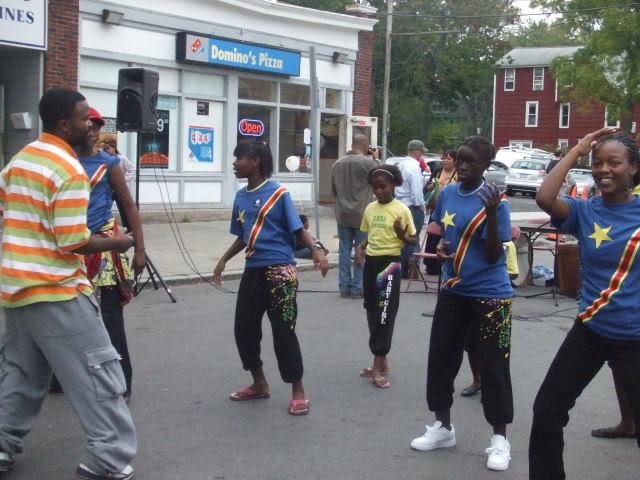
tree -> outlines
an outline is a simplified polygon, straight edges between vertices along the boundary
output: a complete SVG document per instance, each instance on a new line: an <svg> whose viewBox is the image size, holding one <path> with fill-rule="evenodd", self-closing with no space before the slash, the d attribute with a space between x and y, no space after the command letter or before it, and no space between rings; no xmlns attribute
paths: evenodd
<svg viewBox="0 0 640 480"><path fill-rule="evenodd" d="M572 46L579 45L579 39L574 35L572 31L566 29L565 25L561 22L557 21L549 23L543 19L538 21L531 21L524 24L509 34L508 40L512 47L542 47L565 46Z"/></svg>
<svg viewBox="0 0 640 480"><path fill-rule="evenodd" d="M583 46L572 58L559 58L553 61L551 69L558 82L561 96L585 106L598 102L607 106L608 116L619 118L623 131L630 131L634 104L640 100L640 3L626 2L626 6L617 6L610 0L536 0L536 5L554 9L562 14L561 21L565 28L578 38Z"/></svg>
<svg viewBox="0 0 640 480"><path fill-rule="evenodd" d="M509 49L506 27L515 23L517 10L512 5L512 0L493 1L479 0L395 0L393 27L394 33L425 32L450 32L407 36L394 36L391 62L390 123L389 148L395 152L402 152L411 138L433 139L436 147L438 135L431 135L431 129L447 129L447 125L440 127L433 108L455 110L462 106L463 116L456 120L463 135L475 133L478 127L483 135L490 133L493 79L496 61ZM384 41L386 26L386 1L370 2L378 7L380 21L376 28L376 42L374 53L375 112L380 114L382 110L382 89L384 70ZM419 15L407 15L410 11Z"/></svg>

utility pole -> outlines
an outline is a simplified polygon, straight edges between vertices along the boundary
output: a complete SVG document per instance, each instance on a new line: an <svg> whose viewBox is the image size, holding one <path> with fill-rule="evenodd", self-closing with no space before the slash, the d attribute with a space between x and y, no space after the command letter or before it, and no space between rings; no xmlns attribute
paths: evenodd
<svg viewBox="0 0 640 480"><path fill-rule="evenodd" d="M319 200L320 195L319 188L319 182L320 170L319 166L320 154L320 106L316 59L315 47L311 46L309 51L310 75L311 108L310 117L311 141L311 157L313 177L314 206L315 228L315 232L316 238L320 239Z"/></svg>
<svg viewBox="0 0 640 480"><path fill-rule="evenodd" d="M385 62L383 96L383 121L382 144L382 162L385 163L387 156L387 144L389 128L389 93L390 77L391 47L391 40L393 17L393 0L387 0L387 17L386 15L387 24L385 42Z"/></svg>

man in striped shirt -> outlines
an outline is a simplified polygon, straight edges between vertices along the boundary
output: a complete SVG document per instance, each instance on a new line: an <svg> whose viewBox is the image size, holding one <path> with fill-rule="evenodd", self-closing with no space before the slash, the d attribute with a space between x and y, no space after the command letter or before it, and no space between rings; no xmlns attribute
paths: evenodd
<svg viewBox="0 0 640 480"><path fill-rule="evenodd" d="M97 480L109 478L124 480L132 477L134 471L129 464L136 451L136 436L131 417L122 396L125 386L118 355L110 342L89 282L86 277L82 254L111 250L123 252L133 246L133 238L127 235L105 238L91 235L85 222L89 196L89 181L72 149L87 141L90 124L87 102L81 94L72 90L54 89L46 92L40 102L39 109L44 131L37 140L20 151L0 173L0 205L4 215L0 280L0 298L6 319L6 331L0 343L0 473L13 466L15 454L22 450L22 440L30 431L47 392L53 370L82 424L87 438L87 458L76 470L77 478Z"/></svg>

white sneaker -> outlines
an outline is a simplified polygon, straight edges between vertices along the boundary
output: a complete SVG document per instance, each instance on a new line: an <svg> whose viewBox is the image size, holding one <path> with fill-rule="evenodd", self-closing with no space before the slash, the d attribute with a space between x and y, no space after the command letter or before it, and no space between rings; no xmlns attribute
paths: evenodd
<svg viewBox="0 0 640 480"><path fill-rule="evenodd" d="M491 438L491 446L484 451L488 454L487 464L487 468L491 470L503 471L508 469L511 457L510 456L510 444L503 435L493 435Z"/></svg>
<svg viewBox="0 0 640 480"><path fill-rule="evenodd" d="M411 448L421 451L429 451L434 449L451 447L455 446L455 430L452 424L450 431L443 427L441 421L436 421L433 426L427 425L425 434L412 440L411 444Z"/></svg>

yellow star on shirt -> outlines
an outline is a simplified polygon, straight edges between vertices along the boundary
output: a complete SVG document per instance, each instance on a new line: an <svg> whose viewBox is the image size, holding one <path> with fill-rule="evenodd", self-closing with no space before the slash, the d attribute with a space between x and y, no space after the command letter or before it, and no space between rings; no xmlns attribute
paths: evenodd
<svg viewBox="0 0 640 480"><path fill-rule="evenodd" d="M449 214L449 212L445 210L445 214L444 216L441 220L444 227L445 232L447 228L449 226L455 226L453 220L456 215L456 213Z"/></svg>
<svg viewBox="0 0 640 480"><path fill-rule="evenodd" d="M239 211L237 220L235 220L241 224L244 224L245 220L245 211L243 210L241 211Z"/></svg>
<svg viewBox="0 0 640 480"><path fill-rule="evenodd" d="M613 241L608 235L609 230L610 232L611 226L604 228L600 227L597 223L594 222L594 233L588 237L594 239L596 244L596 249L600 246L603 241Z"/></svg>

